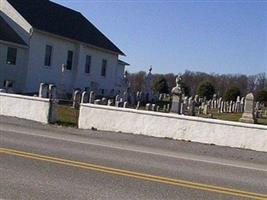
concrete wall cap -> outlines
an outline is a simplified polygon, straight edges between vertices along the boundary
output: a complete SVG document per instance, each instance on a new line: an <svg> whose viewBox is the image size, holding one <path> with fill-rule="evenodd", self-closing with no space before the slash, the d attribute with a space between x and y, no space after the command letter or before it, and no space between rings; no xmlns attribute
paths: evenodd
<svg viewBox="0 0 267 200"><path fill-rule="evenodd" d="M4 96L16 98L25 99L33 100L38 101L45 102L49 102L49 99L37 97L28 96L16 94L2 93L0 93L0 96Z"/></svg>

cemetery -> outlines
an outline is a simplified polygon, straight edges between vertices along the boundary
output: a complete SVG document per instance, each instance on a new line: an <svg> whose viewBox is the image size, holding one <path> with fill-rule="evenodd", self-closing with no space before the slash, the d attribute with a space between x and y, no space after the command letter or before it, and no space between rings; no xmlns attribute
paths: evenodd
<svg viewBox="0 0 267 200"><path fill-rule="evenodd" d="M267 107L262 103L255 101L252 94L243 97L237 96L236 101L227 101L223 100L223 97L218 97L215 93L211 99L207 101L205 97L199 97L198 95L192 96L185 96L181 88L182 77L178 76L176 80L176 86L172 89L171 94L161 93L163 94L155 94L152 89L153 79L152 69L150 68L144 79L144 87L142 91L133 92L128 78L128 74L126 71L121 82L122 88L121 93L116 95L117 96L109 97L97 96L94 91L89 92L78 90L74 91L73 96L73 103L72 107L62 106L60 116L65 119L66 124L69 120L72 125L74 121L79 122L72 117L77 117L77 110L80 103L86 103L111 106L117 107L128 108L139 110L144 110L165 113L175 113L179 115L185 115L206 118L218 119L230 121L237 121L249 123L267 125ZM247 106L245 106L245 101L247 98ZM250 115L247 113L254 113Z"/></svg>
<svg viewBox="0 0 267 200"><path fill-rule="evenodd" d="M0 90L0 115L11 116L36 121L43 123L51 123L66 126L72 126L84 129L88 129L130 133L147 135L157 137L168 138L234 147L252 149L262 151L267 151L267 110L263 102L255 102L254 94L250 93L244 96L238 96L235 101L225 101L223 97L219 97L215 93L209 101L205 97L197 96L186 96L183 89L182 84L183 78L179 73L176 78L176 86L172 88L170 94L162 93L155 93L152 89L153 79L152 68L150 68L144 79L144 86L143 91L133 92L128 77L126 70L121 81L121 92L114 96L99 96L93 91L84 91L80 89L74 89L71 99L66 99L58 98L58 89L52 84L41 83L39 93L32 97L23 95L14 94L6 88Z"/></svg>

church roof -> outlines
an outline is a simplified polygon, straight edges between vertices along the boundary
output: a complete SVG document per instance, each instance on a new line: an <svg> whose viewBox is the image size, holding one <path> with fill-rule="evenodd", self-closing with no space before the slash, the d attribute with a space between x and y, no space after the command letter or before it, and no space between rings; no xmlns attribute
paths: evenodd
<svg viewBox="0 0 267 200"><path fill-rule="evenodd" d="M39 30L54 34L82 42L104 49L123 55L125 55L118 47L101 32L88 20L80 13L71 9L65 7L55 3L48 0L7 0L23 17L29 23L35 28Z"/></svg>
<svg viewBox="0 0 267 200"><path fill-rule="evenodd" d="M26 44L20 36L12 29L4 19L0 16L0 40L10 42L19 44L23 45L27 45Z"/></svg>

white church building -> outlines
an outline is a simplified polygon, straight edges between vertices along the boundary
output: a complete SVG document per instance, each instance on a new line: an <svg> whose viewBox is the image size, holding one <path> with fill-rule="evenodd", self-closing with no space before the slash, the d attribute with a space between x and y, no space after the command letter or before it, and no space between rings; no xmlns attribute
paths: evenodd
<svg viewBox="0 0 267 200"><path fill-rule="evenodd" d="M93 90L98 93L108 95L119 91L121 80L127 63L119 60L119 56L124 56L123 52L80 13L55 3L48 0L0 0L0 88L7 87L11 87L15 92L22 93L37 93L40 83L55 84L58 88L62 87L65 91L70 93L76 88Z"/></svg>

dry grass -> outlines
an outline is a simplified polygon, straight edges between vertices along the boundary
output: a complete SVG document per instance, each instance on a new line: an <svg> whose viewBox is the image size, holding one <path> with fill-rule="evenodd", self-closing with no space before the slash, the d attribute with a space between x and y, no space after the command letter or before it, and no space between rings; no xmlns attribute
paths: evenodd
<svg viewBox="0 0 267 200"><path fill-rule="evenodd" d="M57 124L67 126L77 127L78 125L78 121L79 111L68 105L58 105L57 110Z"/></svg>
<svg viewBox="0 0 267 200"><path fill-rule="evenodd" d="M69 126L76 127L78 126L78 121L79 111L68 105L58 105L58 117L57 124L65 126ZM212 110L212 118L215 119L223 120L228 121L239 121L242 115L242 113L218 113L217 110ZM267 118L257 119L257 124L267 125ZM206 118L210 116L202 115L198 115L198 117L204 117ZM145 109L144 106L143 109Z"/></svg>

